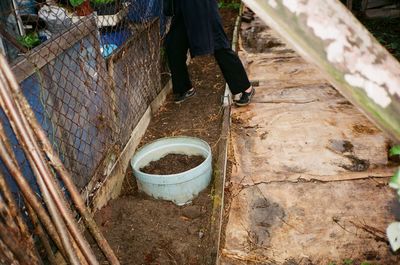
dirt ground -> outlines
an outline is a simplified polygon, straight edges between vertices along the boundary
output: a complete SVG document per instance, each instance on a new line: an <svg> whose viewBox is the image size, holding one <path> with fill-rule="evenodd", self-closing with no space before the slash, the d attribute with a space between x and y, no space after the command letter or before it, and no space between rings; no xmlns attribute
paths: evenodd
<svg viewBox="0 0 400 265"><path fill-rule="evenodd" d="M179 154L169 154L156 161L153 161L144 167L140 169L142 172L150 174L164 175L175 174L187 171L196 167L202 163L206 159L202 156L191 156Z"/></svg>
<svg viewBox="0 0 400 265"><path fill-rule="evenodd" d="M210 251L214 243L210 239L209 230L212 205L210 193L210 187L204 191L190 204L183 207L179 207L170 202L155 200L138 192L132 171L129 167L126 177L121 197L112 201L105 207L96 213L95 218L105 236L119 258L122 264L142 264L146 265L167 264L204 265L213 263ZM182 135L198 137L208 142L212 148L214 157L221 130L222 100L225 84L223 77L213 57L198 57L191 60L189 67L193 84L197 91L196 96L181 104L173 104L171 94L167 102L153 118L146 133L141 145L162 137ZM232 9L223 9L221 12L228 37L232 35L238 10Z"/></svg>

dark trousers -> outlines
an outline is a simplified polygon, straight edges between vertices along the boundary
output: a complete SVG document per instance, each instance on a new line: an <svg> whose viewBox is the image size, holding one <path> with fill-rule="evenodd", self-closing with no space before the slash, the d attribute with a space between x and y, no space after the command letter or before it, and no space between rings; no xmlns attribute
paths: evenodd
<svg viewBox="0 0 400 265"><path fill-rule="evenodd" d="M182 17L175 17L170 29L166 37L166 44L165 42L167 56L170 70L172 75L173 91L176 94L182 94L192 88L192 87L186 62L187 60L187 53L189 49L189 43L184 23ZM231 49L220 49L214 51L214 56L231 91L234 95L242 92L251 86L244 68L237 54Z"/></svg>

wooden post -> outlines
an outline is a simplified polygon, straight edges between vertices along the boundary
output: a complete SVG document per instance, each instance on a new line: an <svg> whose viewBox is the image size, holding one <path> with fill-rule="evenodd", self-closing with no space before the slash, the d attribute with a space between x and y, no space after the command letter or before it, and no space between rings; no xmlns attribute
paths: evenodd
<svg viewBox="0 0 400 265"><path fill-rule="evenodd" d="M362 0L361 5L361 13L364 14L367 8L368 4L368 0Z"/></svg>
<svg viewBox="0 0 400 265"><path fill-rule="evenodd" d="M382 47L345 6L336 0L243 0L258 16L287 40L299 54L309 61L315 64L325 76L343 95L363 112L372 121L395 141L400 142L400 64L387 50Z"/></svg>
<svg viewBox="0 0 400 265"><path fill-rule="evenodd" d="M346 0L346 5L349 10L352 11L353 1L354 0Z"/></svg>

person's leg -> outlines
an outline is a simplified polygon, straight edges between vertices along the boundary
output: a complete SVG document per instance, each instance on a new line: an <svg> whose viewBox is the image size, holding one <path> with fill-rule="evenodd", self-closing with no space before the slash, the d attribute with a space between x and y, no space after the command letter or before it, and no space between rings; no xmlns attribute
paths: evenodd
<svg viewBox="0 0 400 265"><path fill-rule="evenodd" d="M189 48L189 44L184 23L183 21L183 17L179 15L173 19L170 29L166 37L165 45L168 62L172 77L173 90L174 94L182 95L189 91L192 87L186 62L187 60L187 53Z"/></svg>
<svg viewBox="0 0 400 265"><path fill-rule="evenodd" d="M219 49L214 52L214 55L222 72L225 79L228 84L231 91L234 95L242 93L242 97L235 103L238 105L247 105L250 101L254 93L254 89L253 89L243 66L243 65L238 56L232 49Z"/></svg>

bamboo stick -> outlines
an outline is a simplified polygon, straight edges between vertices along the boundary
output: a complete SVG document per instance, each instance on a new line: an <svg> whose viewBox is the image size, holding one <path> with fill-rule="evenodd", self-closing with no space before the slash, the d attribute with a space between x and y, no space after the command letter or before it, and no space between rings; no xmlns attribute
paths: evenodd
<svg viewBox="0 0 400 265"><path fill-rule="evenodd" d="M5 179L0 172L0 190L2 190L4 198L10 209L11 214L15 217L18 225L24 238L28 241L30 245L34 246L33 239L29 232L29 230L26 224L21 216L21 212L19 211L13 196ZM8 141L2 124L0 121L0 142L4 143L5 148L10 155L15 164L17 165L16 161L17 161L11 146Z"/></svg>
<svg viewBox="0 0 400 265"><path fill-rule="evenodd" d="M31 245L33 246L34 244L33 240L25 223L22 219L21 214L21 213L17 207L8 185L6 182L4 175L0 173L0 191L2 194L4 201L8 207L10 211L11 217L12 215L15 219L18 226L24 239Z"/></svg>
<svg viewBox="0 0 400 265"><path fill-rule="evenodd" d="M27 210L29 216L34 228L34 231L40 239L47 254L48 261L53 265L57 265L57 261L56 260L48 238L34 210L33 209L25 199L25 206Z"/></svg>
<svg viewBox="0 0 400 265"><path fill-rule="evenodd" d="M42 179L39 177L37 180L39 186L43 197L54 223L55 227L67 256L72 265L78 265L79 263L78 258L77 260L76 254L73 250L67 230L53 200L52 199L48 189L45 185ZM31 163L31 167L35 174L37 174L37 169L35 165ZM29 183L27 189L30 189ZM1 91L1 84L0 89Z"/></svg>
<svg viewBox="0 0 400 265"><path fill-rule="evenodd" d="M37 177L37 181L54 223L70 262L74 265L78 265L79 262L74 252L62 217L58 211L56 203L53 201L52 194L54 195L55 191L47 187L44 181L41 177L42 175L47 173L44 168L44 165L40 163L40 158L33 144L34 141L32 136L28 134L29 130L23 124L23 118L18 112L17 108L11 98L11 93L7 90L8 82L2 71L0 71L0 104L9 119L14 131L30 162L32 169ZM0 66L4 66L7 65L3 56L0 54Z"/></svg>
<svg viewBox="0 0 400 265"><path fill-rule="evenodd" d="M21 265L20 264L15 258L13 254L3 242L0 238L0 264Z"/></svg>
<svg viewBox="0 0 400 265"><path fill-rule="evenodd" d="M11 158L14 164L18 169L19 170L18 164L15 157L13 152L11 146L9 146L2 124L0 122L0 140L2 140L5 147L8 152L8 154ZM78 250L77 255L78 253L78 257L82 265L88 264L87 263L80 250ZM42 243L46 244L46 242L45 242L47 238L44 234L40 237L45 241ZM78 248L75 244L75 242L71 242L73 246L74 249L78 249ZM37 218L37 217L33 211L32 214L32 218ZM65 258L65 251L62 250L64 249L61 249L62 253L64 253L63 255ZM62 196L62 194L60 191L59 195ZM55 257L50 257L50 259L51 259ZM41 233L40 231L37 232ZM37 224L40 225L40 224L41 223ZM51 253L48 254L51 255ZM42 227L38 228L39 229ZM59 248L61 247L60 245Z"/></svg>
<svg viewBox="0 0 400 265"><path fill-rule="evenodd" d="M66 203L60 195L61 192L59 187L54 181L53 176L37 143L32 129L29 124L26 117L23 113L19 104L14 98L14 94L5 87L3 87L0 92L4 102L4 109L9 119L14 121L13 129L17 132L17 138L19 135L19 140L37 177L37 181L45 196L44 197L50 205L48 207L55 207L54 210L58 209L61 217L64 221L67 227L89 264L97 265L98 262L89 245L80 232L74 218L66 206ZM13 77L10 69L7 73L3 68L2 78L7 81L9 87L16 85L15 79L12 83L11 81ZM0 57L1 65L6 65L5 59ZM57 212L51 213L57 215ZM52 200L54 200L54 206Z"/></svg>
<svg viewBox="0 0 400 265"><path fill-rule="evenodd" d="M11 218L15 219L16 223L18 227L21 238L20 239L26 244L27 250L32 250L33 253L27 252L32 260L35 264L39 264L39 256L32 238L26 225L24 221L22 220L21 213L16 206L15 202L8 185L6 182L4 175L0 173L0 191L4 200L4 201L8 208Z"/></svg>
<svg viewBox="0 0 400 265"><path fill-rule="evenodd" d="M0 142L0 157L10 172L22 192L25 199L35 210L38 215L41 219L44 226L60 251L64 259L68 258L68 252L67 254L65 248L63 245L58 234L57 233L57 229L54 227L52 222L43 208L41 204L37 199L29 185L24 178L17 164L12 160L7 152L4 147L3 143ZM73 248L77 252L79 263L83 265L88 264L83 256L83 255L75 244L75 242L71 242L71 251ZM32 168L34 172L36 172L35 168ZM68 233L65 235L69 236Z"/></svg>
<svg viewBox="0 0 400 265"><path fill-rule="evenodd" d="M39 237L42 242L47 254L50 263L56 265L55 257L50 245L49 240L43 229L41 224L34 210L24 196L25 206L32 222L35 232ZM4 144L6 150L11 159L14 164L16 169L20 170L20 169L13 151L12 148L7 139L4 128L0 121L0 143ZM21 221L25 227L21 231L28 230L25 224L22 220L18 220L19 224ZM2 185L1 180L5 182L4 178L0 178L0 189ZM30 236L29 240L33 243L33 240ZM10 194L4 197L10 196L12 200L12 195ZM14 202L13 207L17 209ZM18 214L19 219L21 219Z"/></svg>
<svg viewBox="0 0 400 265"><path fill-rule="evenodd" d="M72 178L57 155L54 151L51 144L42 128L36 119L33 112L29 106L29 104L24 96L22 95L20 90L16 81L11 79L12 84L11 88L18 98L22 105L22 109L24 113L28 118L28 121L33 129L53 167L59 175L67 188L78 211L81 215L86 225L102 251L110 263L114 265L118 265L119 263L118 259L106 240L102 234L92 216L86 206L78 190L72 180Z"/></svg>
<svg viewBox="0 0 400 265"><path fill-rule="evenodd" d="M86 225L102 251L108 260L112 265L116 265L120 264L117 257L104 237L98 227L92 216L86 206L79 192L76 187L72 181L72 178L57 155L55 153L48 139L40 125L38 124L36 119L30 118L31 125L39 140L43 146L43 148L53 167L62 179L70 194L72 199L73 200L78 211L81 215ZM26 100L23 100L25 114L29 117L33 116L32 110L28 107Z"/></svg>
<svg viewBox="0 0 400 265"><path fill-rule="evenodd" d="M73 238L76 242L80 250L90 264L95 265L99 264L89 245L80 232L76 223L75 219L69 211L67 204L60 195L59 187L55 182L53 175L38 145L37 141L26 117L23 113L18 101L16 101L14 93L8 90L5 90L1 93L5 101L9 116L15 123L14 129L17 133L17 138L19 135L20 142L37 177L37 181L43 192L49 195L48 199L54 200L54 206L58 209L60 214ZM18 86L9 68L7 70L3 69L3 73L8 84L8 87ZM2 61L6 64L5 59L0 57L0 61Z"/></svg>
<svg viewBox="0 0 400 265"><path fill-rule="evenodd" d="M66 258L65 251L63 247L59 237L53 224L42 205L37 198L31 189L29 184L24 177L21 172L17 164L15 164L5 148L4 144L0 139L0 158L3 162L13 178L19 187L22 193L24 198L35 211L40 219L43 225L56 245Z"/></svg>
<svg viewBox="0 0 400 265"><path fill-rule="evenodd" d="M0 237L2 241L13 254L16 259L22 264L26 265L30 264L35 265L43 264L39 258L35 253L35 249L34 245L29 245L30 241L25 241L22 234L8 208L5 203L0 201Z"/></svg>

